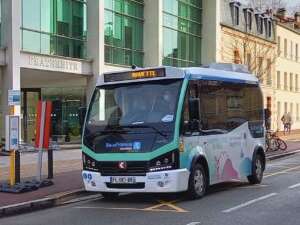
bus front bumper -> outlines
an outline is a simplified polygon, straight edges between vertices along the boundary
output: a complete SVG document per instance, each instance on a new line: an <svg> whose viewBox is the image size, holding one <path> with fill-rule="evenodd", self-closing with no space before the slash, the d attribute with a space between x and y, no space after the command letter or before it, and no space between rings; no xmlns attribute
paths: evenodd
<svg viewBox="0 0 300 225"><path fill-rule="evenodd" d="M147 176L127 176L135 179L135 183L127 184L111 183L111 176L101 176L100 172L83 171L82 175L86 191L103 192L135 192L156 193L177 192L186 191L188 188L188 184L189 176L190 172L186 169L179 169L177 170L172 170L157 172L150 172L145 175Z"/></svg>

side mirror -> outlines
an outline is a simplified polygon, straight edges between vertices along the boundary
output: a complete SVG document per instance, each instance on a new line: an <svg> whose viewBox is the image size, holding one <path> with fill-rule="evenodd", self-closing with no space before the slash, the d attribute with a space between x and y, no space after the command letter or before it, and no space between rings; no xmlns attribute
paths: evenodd
<svg viewBox="0 0 300 225"><path fill-rule="evenodd" d="M189 128L190 130L195 132L199 131L200 126L199 125L199 120L194 119L190 121L189 124Z"/></svg>
<svg viewBox="0 0 300 225"><path fill-rule="evenodd" d="M79 110L79 121L81 128L83 127L86 113L87 112L87 108L85 107L80 107Z"/></svg>
<svg viewBox="0 0 300 225"><path fill-rule="evenodd" d="M189 111L190 121L194 121L194 120L198 121L200 120L200 116L199 109L200 103L199 98L190 98L189 101Z"/></svg>

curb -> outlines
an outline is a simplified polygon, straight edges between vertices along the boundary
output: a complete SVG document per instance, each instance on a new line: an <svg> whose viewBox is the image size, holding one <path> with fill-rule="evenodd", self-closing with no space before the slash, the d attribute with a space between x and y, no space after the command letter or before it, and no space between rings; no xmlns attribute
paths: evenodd
<svg viewBox="0 0 300 225"><path fill-rule="evenodd" d="M281 153L265 157L268 158L266 159L271 161L273 160L282 158L293 155L299 153L300 153L300 150L296 150L294 151L287 152L285 153Z"/></svg>
<svg viewBox="0 0 300 225"><path fill-rule="evenodd" d="M101 198L102 194L94 194L91 192L87 192L83 189L80 189L76 190L67 192L59 193L41 199L10 205L2 207L0 207L0 218L16 215L18 214L31 212L39 210L53 207L60 206L73 203Z"/></svg>

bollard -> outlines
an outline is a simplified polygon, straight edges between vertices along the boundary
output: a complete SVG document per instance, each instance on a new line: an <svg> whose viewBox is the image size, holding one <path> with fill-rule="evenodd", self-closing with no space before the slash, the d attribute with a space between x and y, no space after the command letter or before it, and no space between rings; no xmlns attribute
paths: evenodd
<svg viewBox="0 0 300 225"><path fill-rule="evenodd" d="M15 151L10 151L10 181L9 179L10 186L14 186L16 182L15 181Z"/></svg>
<svg viewBox="0 0 300 225"><path fill-rule="evenodd" d="M48 179L53 179L53 149L49 148L48 151Z"/></svg>
<svg viewBox="0 0 300 225"><path fill-rule="evenodd" d="M20 172L21 174L20 167L20 153L19 151L15 151L15 183L20 183Z"/></svg>

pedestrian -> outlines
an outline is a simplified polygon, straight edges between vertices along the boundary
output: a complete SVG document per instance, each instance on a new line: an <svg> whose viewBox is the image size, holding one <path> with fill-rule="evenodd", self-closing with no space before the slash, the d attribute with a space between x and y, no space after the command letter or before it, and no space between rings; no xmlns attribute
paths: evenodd
<svg viewBox="0 0 300 225"><path fill-rule="evenodd" d="M291 117L290 113L285 113L281 118L281 120L284 126L284 136L287 132L290 133L291 125Z"/></svg>
<svg viewBox="0 0 300 225"><path fill-rule="evenodd" d="M292 117L290 111L287 115L287 130L290 135L292 123Z"/></svg>
<svg viewBox="0 0 300 225"><path fill-rule="evenodd" d="M266 108L265 111L265 126L267 130L270 130L271 128L271 112L269 108Z"/></svg>

